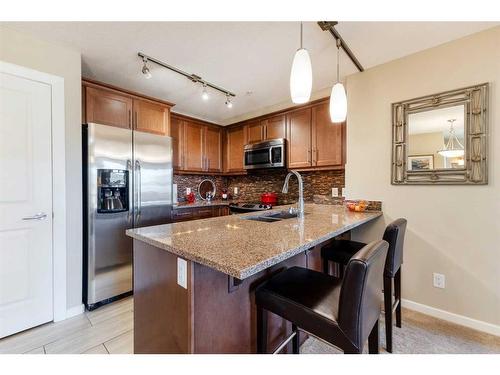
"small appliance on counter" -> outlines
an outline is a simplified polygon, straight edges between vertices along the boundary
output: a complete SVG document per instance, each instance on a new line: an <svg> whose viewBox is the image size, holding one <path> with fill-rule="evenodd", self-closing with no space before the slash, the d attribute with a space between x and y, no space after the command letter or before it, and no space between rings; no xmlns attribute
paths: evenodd
<svg viewBox="0 0 500 375"><path fill-rule="evenodd" d="M275 205L277 204L277 201L278 197L276 193L272 192L267 192L261 195L261 202L262 204Z"/></svg>

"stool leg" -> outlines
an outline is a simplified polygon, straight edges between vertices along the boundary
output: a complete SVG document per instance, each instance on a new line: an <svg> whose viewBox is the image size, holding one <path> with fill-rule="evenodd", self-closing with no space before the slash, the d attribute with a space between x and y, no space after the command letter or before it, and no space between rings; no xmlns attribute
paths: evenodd
<svg viewBox="0 0 500 375"><path fill-rule="evenodd" d="M329 274L329 261L325 258L322 259L323 265L323 273L328 274Z"/></svg>
<svg viewBox="0 0 500 375"><path fill-rule="evenodd" d="M296 325L292 324L292 332L295 332L295 336L292 339L292 353L295 354L299 354L300 341L299 332Z"/></svg>
<svg viewBox="0 0 500 375"><path fill-rule="evenodd" d="M257 353L262 354L267 354L267 322L268 316L267 312L261 307L257 305Z"/></svg>
<svg viewBox="0 0 500 375"><path fill-rule="evenodd" d="M397 307L396 308L396 325L398 328L402 328L401 315L401 269L400 267L395 276L394 283L395 294L395 298L398 303Z"/></svg>
<svg viewBox="0 0 500 375"><path fill-rule="evenodd" d="M384 299L385 319L386 341L386 348L388 352L392 353L392 280L390 277L384 276Z"/></svg>
<svg viewBox="0 0 500 375"><path fill-rule="evenodd" d="M369 336L369 354L379 354L379 320L377 320Z"/></svg>

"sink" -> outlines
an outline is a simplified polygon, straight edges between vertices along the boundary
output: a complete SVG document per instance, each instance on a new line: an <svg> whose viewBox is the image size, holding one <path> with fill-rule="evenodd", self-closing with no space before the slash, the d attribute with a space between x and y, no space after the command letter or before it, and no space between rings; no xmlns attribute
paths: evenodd
<svg viewBox="0 0 500 375"><path fill-rule="evenodd" d="M242 219L248 220L252 220L257 221L266 222L270 223L280 221L284 219L296 218L297 216L297 212L294 212L290 213L290 212L286 210L287 211L282 211L270 214L257 216L250 216L242 217Z"/></svg>

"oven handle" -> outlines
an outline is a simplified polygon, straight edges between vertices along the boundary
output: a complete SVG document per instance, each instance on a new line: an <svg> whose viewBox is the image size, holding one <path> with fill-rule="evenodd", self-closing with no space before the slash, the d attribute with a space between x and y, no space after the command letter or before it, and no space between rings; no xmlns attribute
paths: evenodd
<svg viewBox="0 0 500 375"><path fill-rule="evenodd" d="M275 147L271 146L269 148L269 165L273 165L272 154L272 149Z"/></svg>

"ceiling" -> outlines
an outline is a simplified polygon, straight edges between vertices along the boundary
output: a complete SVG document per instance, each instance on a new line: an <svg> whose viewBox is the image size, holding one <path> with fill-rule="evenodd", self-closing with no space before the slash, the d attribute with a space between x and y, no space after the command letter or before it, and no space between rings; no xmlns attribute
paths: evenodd
<svg viewBox="0 0 500 375"><path fill-rule="evenodd" d="M456 120L453 125L456 134L459 138L463 138L464 134L464 124L465 110L464 105L458 105L456 106L448 107L410 114L408 119L409 135L440 132L446 135L449 133L450 127L448 120L452 119Z"/></svg>
<svg viewBox="0 0 500 375"><path fill-rule="evenodd" d="M174 111L225 125L268 107L280 105L284 107L291 105L289 94L289 75L294 52L299 46L299 22L23 22L2 22L3 25L76 48L82 55L82 72L84 76L175 103ZM364 67L369 68L494 26L500 23L476 22L342 22L336 27ZM336 46L333 37L327 32L322 31L315 22L305 22L304 27L304 47L310 51L313 69L313 92L327 91L335 81ZM210 99L204 102L201 98L201 86L175 73L154 65L150 66L153 77L147 81L141 73L142 62L137 55L139 51L143 52L189 73L193 73L236 94L233 108L229 109L224 105L224 95L210 90ZM358 71L343 53L341 59L341 77Z"/></svg>

